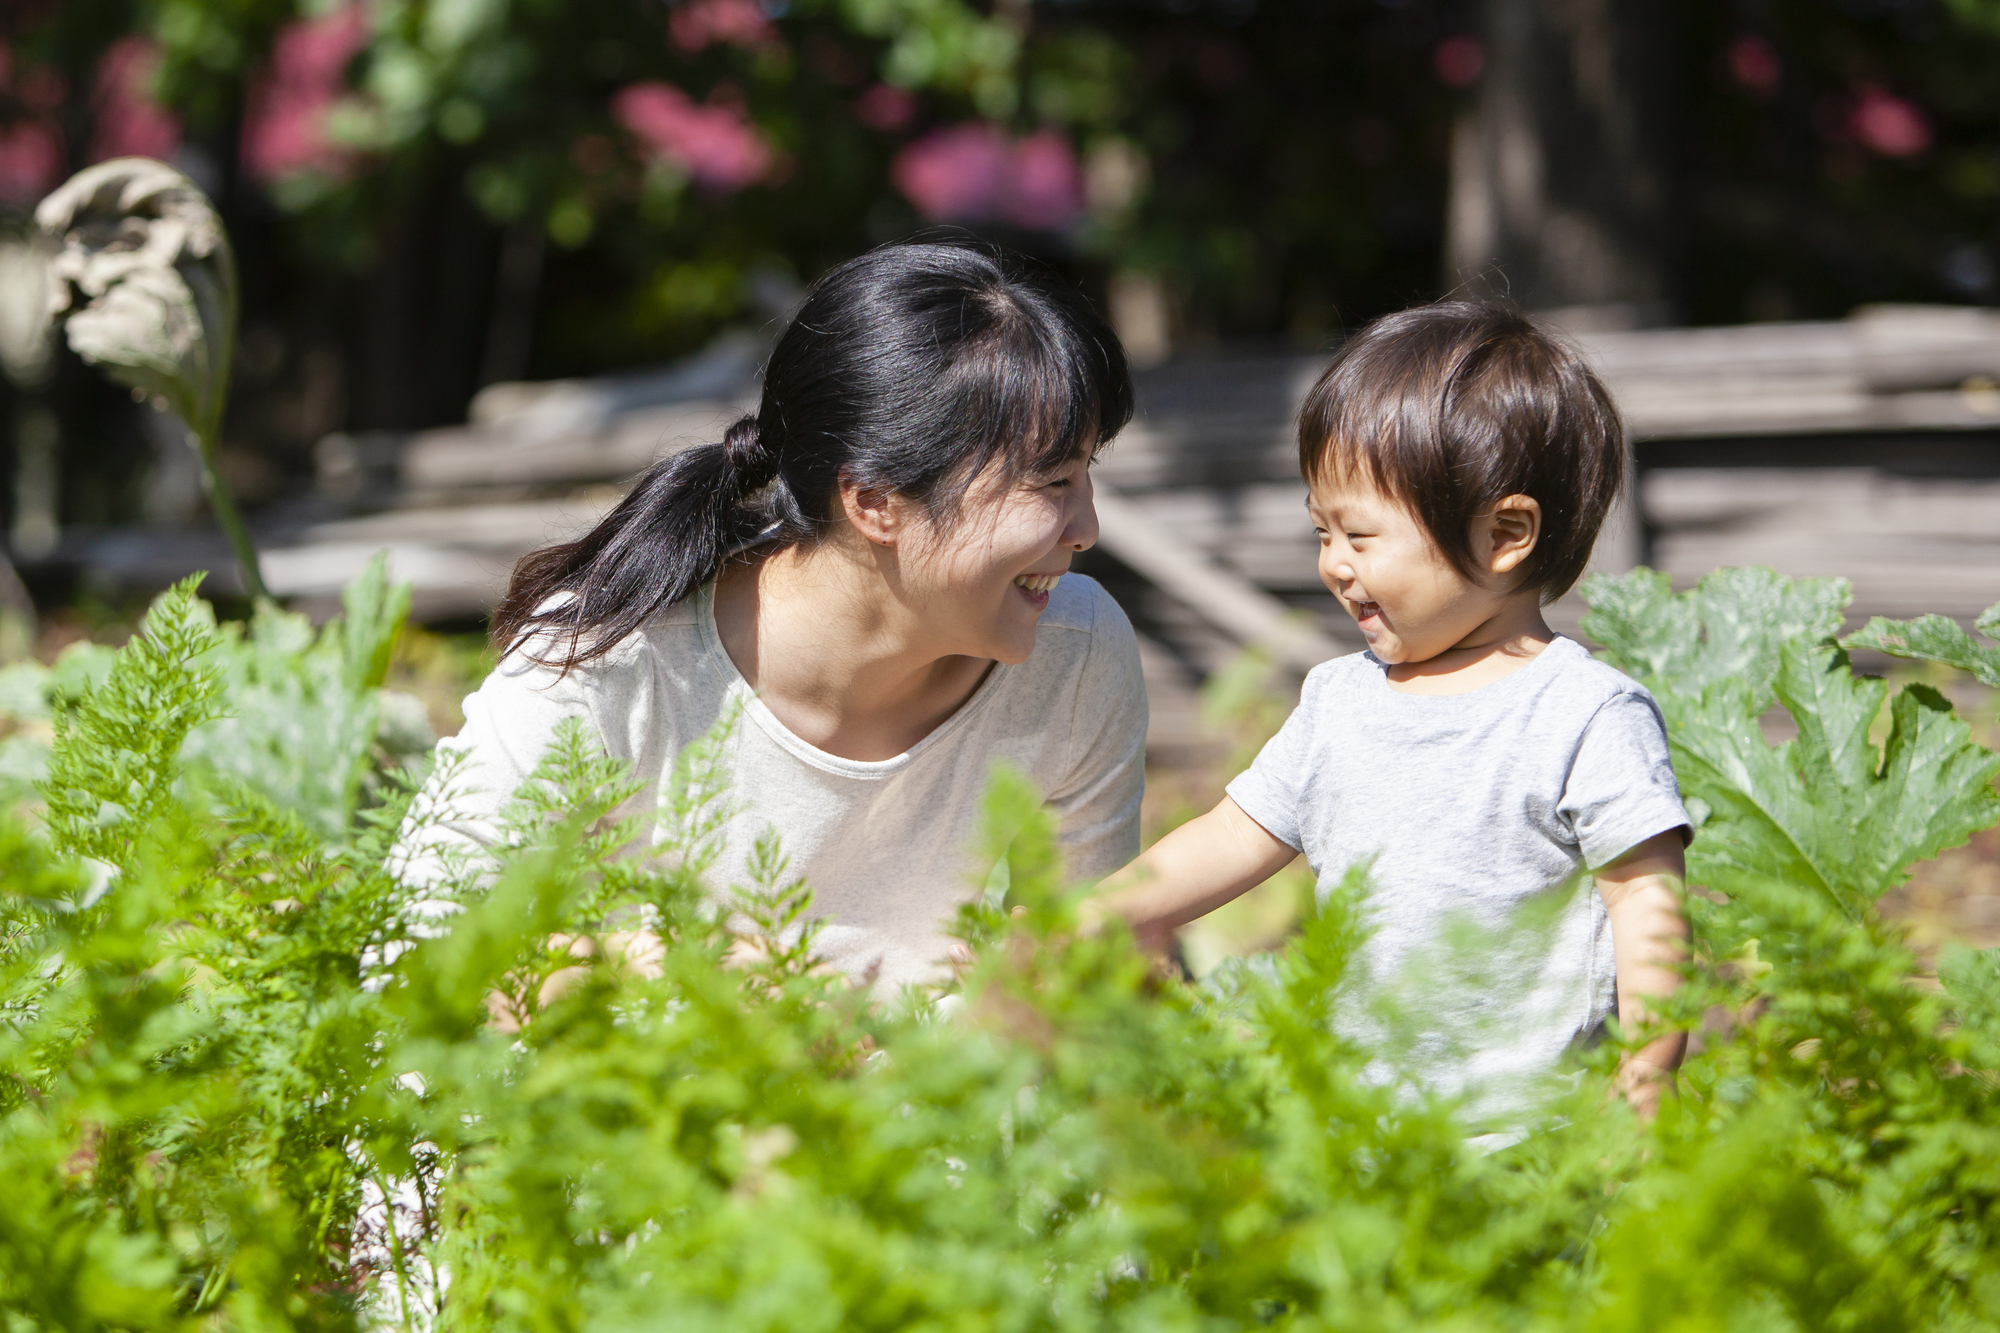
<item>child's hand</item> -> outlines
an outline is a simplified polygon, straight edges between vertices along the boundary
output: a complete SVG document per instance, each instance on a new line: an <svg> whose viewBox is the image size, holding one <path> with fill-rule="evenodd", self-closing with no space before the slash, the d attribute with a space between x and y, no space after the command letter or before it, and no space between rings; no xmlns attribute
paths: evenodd
<svg viewBox="0 0 2000 1333"><path fill-rule="evenodd" d="M1649 1123L1657 1114L1662 1098L1675 1093L1675 1076L1673 1068L1662 1066L1647 1058L1643 1050L1626 1059L1619 1067L1615 1082L1618 1090L1641 1123Z"/></svg>

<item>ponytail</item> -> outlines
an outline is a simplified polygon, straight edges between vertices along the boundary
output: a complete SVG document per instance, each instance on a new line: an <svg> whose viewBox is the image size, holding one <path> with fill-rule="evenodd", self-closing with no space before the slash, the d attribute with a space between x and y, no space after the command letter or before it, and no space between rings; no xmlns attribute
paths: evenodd
<svg viewBox="0 0 2000 1333"><path fill-rule="evenodd" d="M843 477L870 491L899 494L923 506L934 522L949 523L971 480L992 465L1010 477L1046 472L1093 453L1133 415L1132 390L1122 347L1100 317L1071 292L989 246L932 243L889 246L841 265L821 279L780 337L765 368L759 411L732 424L721 441L687 449L652 466L616 508L580 539L534 551L519 562L492 620L496 646L566 672L602 655L658 613L710 583L732 557L820 540L839 520L838 491Z"/></svg>
<svg viewBox="0 0 2000 1333"><path fill-rule="evenodd" d="M660 610L687 597L715 577L729 556L758 541L771 522L749 498L775 480L778 464L762 444L756 416L744 416L731 425L722 441L686 449L654 464L620 503L583 538L538 549L520 560L493 617L492 635L504 656L546 638L530 656L537 662L567 670L598 657Z"/></svg>

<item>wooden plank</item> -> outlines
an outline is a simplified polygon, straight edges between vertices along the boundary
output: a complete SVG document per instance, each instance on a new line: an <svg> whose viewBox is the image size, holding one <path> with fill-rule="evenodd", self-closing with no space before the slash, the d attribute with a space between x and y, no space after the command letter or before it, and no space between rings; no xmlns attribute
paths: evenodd
<svg viewBox="0 0 2000 1333"><path fill-rule="evenodd" d="M1244 646L1264 647L1280 662L1302 672L1342 652L1341 647L1262 589L1219 565L1167 525L1154 521L1141 505L1100 487L1096 499L1101 545L1110 554Z"/></svg>

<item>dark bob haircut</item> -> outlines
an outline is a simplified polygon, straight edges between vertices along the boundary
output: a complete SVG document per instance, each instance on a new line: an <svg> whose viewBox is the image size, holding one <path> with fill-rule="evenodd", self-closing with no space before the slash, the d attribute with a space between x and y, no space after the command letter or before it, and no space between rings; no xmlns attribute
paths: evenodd
<svg viewBox="0 0 2000 1333"><path fill-rule="evenodd" d="M920 504L933 522L950 523L973 480L994 465L1009 479L1049 472L1097 452L1133 415L1133 391L1122 346L1102 319L1072 290L995 247L966 243L912 243L885 247L841 265L820 279L779 337L765 367L759 409L731 425L722 439L673 453L641 476L624 500L585 537L532 552L518 563L492 625L502 653L521 649L564 671L601 655L665 607L684 599L714 578L726 562L822 540L842 519L839 490L843 477L866 491L899 494Z"/></svg>
<svg viewBox="0 0 2000 1333"><path fill-rule="evenodd" d="M1522 587L1537 589L1545 603L1563 595L1583 573L1606 515L1622 486L1625 470L1624 431L1611 395L1577 350L1510 308L1452 300L1381 317L1345 343L1309 394L1299 418L1299 458L1307 482L1322 479L1363 479L1410 509L1451 564L1469 578L1476 572L1469 524L1502 497L1519 493L1537 500L1542 510L1541 534L1524 570Z"/></svg>

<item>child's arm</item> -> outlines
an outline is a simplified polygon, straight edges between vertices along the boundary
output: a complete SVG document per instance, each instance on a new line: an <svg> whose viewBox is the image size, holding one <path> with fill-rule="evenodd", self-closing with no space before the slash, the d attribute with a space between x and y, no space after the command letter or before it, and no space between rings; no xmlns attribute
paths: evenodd
<svg viewBox="0 0 2000 1333"><path fill-rule="evenodd" d="M1686 863L1679 829L1651 837L1596 874L1595 882L1608 910L1616 963L1619 1014L1629 1026L1649 1019L1651 998L1671 995L1682 984L1678 966L1685 958L1689 929L1681 905ZM1627 1057L1619 1073L1620 1090L1641 1118L1650 1118L1685 1054L1686 1034L1666 1033Z"/></svg>
<svg viewBox="0 0 2000 1333"><path fill-rule="evenodd" d="M1088 915L1122 915L1143 947L1159 950L1172 930L1230 901L1283 869L1299 853L1264 829L1227 796L1215 808L1172 831L1125 868L1106 879L1088 909Z"/></svg>

